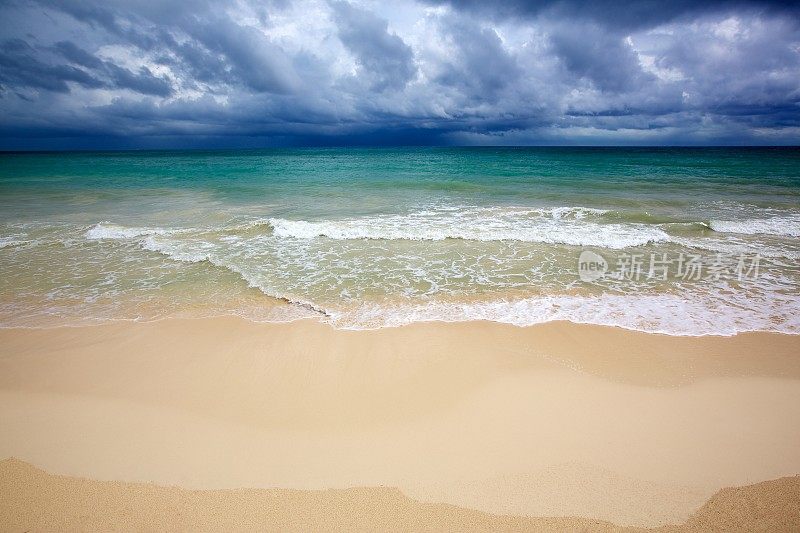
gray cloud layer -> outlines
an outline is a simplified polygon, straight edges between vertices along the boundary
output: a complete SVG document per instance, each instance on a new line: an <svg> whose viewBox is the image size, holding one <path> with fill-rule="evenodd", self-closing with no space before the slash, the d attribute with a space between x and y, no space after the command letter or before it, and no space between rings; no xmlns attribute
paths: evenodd
<svg viewBox="0 0 800 533"><path fill-rule="evenodd" d="M647 0L601 1L567 0L533 2L458 0L383 4L373 1L144 0L140 2L116 0L0 0L0 148L247 146L286 144L800 144L800 16L793 4L778 2L672 2L660 7Z"/></svg>

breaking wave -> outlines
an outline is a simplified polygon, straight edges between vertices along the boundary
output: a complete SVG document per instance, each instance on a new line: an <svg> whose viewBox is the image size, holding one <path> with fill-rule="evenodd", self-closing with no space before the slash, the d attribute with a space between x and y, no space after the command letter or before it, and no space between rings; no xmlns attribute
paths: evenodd
<svg viewBox="0 0 800 533"><path fill-rule="evenodd" d="M732 233L750 235L759 235L757 234L794 237L800 237L800 215L781 216L757 219L733 220L711 220L710 227L717 232Z"/></svg>
<svg viewBox="0 0 800 533"><path fill-rule="evenodd" d="M158 228L144 228L128 227L115 224L108 222L100 222L85 232L85 238L92 240L110 240L127 239L156 234L165 234L169 231Z"/></svg>
<svg viewBox="0 0 800 533"><path fill-rule="evenodd" d="M593 246L614 249L619 249L666 241L670 238L663 229L650 225L638 223L600 223L600 217L608 211L581 207L560 207L549 209L474 208L429 210L400 215L384 215L321 221L291 220L279 218L268 219L275 235L283 238L310 239L321 237L339 240L364 239L387 240L432 240L459 239L477 241L514 241L581 246Z"/></svg>
<svg viewBox="0 0 800 533"><path fill-rule="evenodd" d="M598 222L607 211L581 207L560 207L550 209L470 208L426 210L400 215L383 215L331 220L312 221L277 218L251 221L235 226L216 229L225 232L252 229L265 226L277 237L299 239L327 238L337 240L417 240L436 241L448 239L459 239L475 241L513 241L620 249L667 241L671 238L662 228L642 223L604 223ZM107 222L101 222L85 231L85 238L92 240L119 240L204 230L169 230L161 228L127 227Z"/></svg>

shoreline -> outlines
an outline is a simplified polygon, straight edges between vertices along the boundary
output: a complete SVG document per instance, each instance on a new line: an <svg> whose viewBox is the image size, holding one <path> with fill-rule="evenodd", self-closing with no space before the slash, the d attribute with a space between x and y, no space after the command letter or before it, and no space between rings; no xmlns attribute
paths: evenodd
<svg viewBox="0 0 800 533"><path fill-rule="evenodd" d="M101 480L175 485L189 489L256 488L315 490L376 486L395 487L414 500L449 504L498 515L572 516L628 526L653 527L682 523L721 487L745 485L800 473L800 336L772 333L744 333L731 337L675 337L600 326L554 323L523 327L486 322L428 323L366 331L338 330L314 320L265 325L236 318L210 318L40 329L0 329L0 422L6 430L0 440L0 458L17 457L51 473Z"/></svg>
<svg viewBox="0 0 800 533"><path fill-rule="evenodd" d="M559 327L570 326L616 330L659 337L678 338L730 338L742 335L773 335L789 337L800 337L800 332L760 329L737 330L732 333L680 333L657 330L647 330L625 325L577 321L561 318L526 324L520 324L487 318L446 319L442 318L420 319L409 322L368 327L364 326L338 326L327 319L331 316L328 311L314 309L312 304L306 304L280 297L265 296L292 306L304 307L318 314L318 316L303 316L286 319L259 319L238 313L200 314L195 315L183 313L158 317L85 319L93 322L73 323L59 316L58 322L20 325L8 325L0 324L0 331L15 330L56 330L64 328L85 328L121 325L151 324L174 321L190 321L227 320L243 321L256 326L282 326L294 324L310 323L328 327L334 331L349 332L372 332L430 325L435 326L446 326L464 324L485 324L522 329L532 329L553 326Z"/></svg>

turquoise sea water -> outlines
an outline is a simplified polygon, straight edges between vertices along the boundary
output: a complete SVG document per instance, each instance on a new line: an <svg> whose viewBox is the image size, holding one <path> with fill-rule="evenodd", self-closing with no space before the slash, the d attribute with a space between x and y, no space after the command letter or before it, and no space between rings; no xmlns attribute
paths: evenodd
<svg viewBox="0 0 800 533"><path fill-rule="evenodd" d="M730 334L748 329L800 333L800 149L571 148L412 148L380 149L328 148L250 151L3 154L0 163L0 326L28 326L91 323L108 320L236 314L255 320L281 321L313 316L342 328L385 327L417 321L486 319L522 325L562 319L676 334ZM579 256L588 250L607 263L601 276L580 276Z"/></svg>

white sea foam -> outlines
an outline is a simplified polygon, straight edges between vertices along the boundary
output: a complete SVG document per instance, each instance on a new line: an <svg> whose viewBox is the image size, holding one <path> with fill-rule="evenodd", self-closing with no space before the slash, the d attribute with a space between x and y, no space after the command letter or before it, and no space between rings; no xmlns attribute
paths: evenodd
<svg viewBox="0 0 800 533"><path fill-rule="evenodd" d="M761 242L750 242L732 238L717 238L707 237L685 238L672 236L669 241L686 247L734 256L745 255L753 256L757 254L766 258L784 258L794 260L800 259L800 246L772 245Z"/></svg>
<svg viewBox="0 0 800 533"><path fill-rule="evenodd" d="M563 207L554 209L468 208L457 210L429 210L400 215L384 215L332 220L314 221L273 218L269 220L275 235L283 238L310 239L321 237L339 240L364 239L403 240L428 240L461 239L479 241L514 241L599 247L619 249L670 240L668 234L660 228L644 224L604 224L592 221L589 217L602 215L606 211L579 207Z"/></svg>
<svg viewBox="0 0 800 533"><path fill-rule="evenodd" d="M545 216L550 216L557 219L567 219L571 218L580 219L584 219L588 217L597 217L609 212L609 210L583 207L577 206L579 207L558 207L546 209L537 209L532 211Z"/></svg>
<svg viewBox="0 0 800 533"><path fill-rule="evenodd" d="M10 247L18 246L30 243L31 241L26 239L15 236L0 236L0 249Z"/></svg>
<svg viewBox="0 0 800 533"><path fill-rule="evenodd" d="M113 239L113 240L134 238L149 235L166 233L166 230L155 228L144 228L128 227L115 224L108 222L101 222L86 231L84 235L87 239L94 240L100 240Z"/></svg>
<svg viewBox="0 0 800 533"><path fill-rule="evenodd" d="M144 249L160 253L178 261L191 263L195 263L210 260L209 253L216 247L211 243L194 241L189 245L159 237L151 234L142 241L141 245Z"/></svg>
<svg viewBox="0 0 800 533"><path fill-rule="evenodd" d="M331 312L328 320L337 327L344 329L371 329L401 326L417 322L435 321L454 322L481 320L524 326L559 321L620 327L628 329L676 336L731 335L746 331L774 331L800 335L800 299L786 296L779 298L773 295L756 298L740 295L717 298L711 296L690 298L673 294L627 295L604 294L597 296L545 296L514 300L506 300L472 303L432 303L408 305L362 305L355 309Z"/></svg>
<svg viewBox="0 0 800 533"><path fill-rule="evenodd" d="M768 218L736 220L712 220L709 225L714 231L728 233L734 233L750 235L762 234L780 236L800 237L800 215L791 215L787 216L777 216Z"/></svg>
<svg viewBox="0 0 800 533"><path fill-rule="evenodd" d="M553 281L565 264L565 250L541 263L540 246L527 246L518 242L571 244L617 249L654 242L668 242L674 245L703 247L729 253L767 252L782 242L774 237L760 239L721 234L710 237L679 237L667 235L660 226L636 223L602 223L604 211L584 208L529 209L509 208L433 208L400 215L382 215L323 221L274 219L212 229L180 230L120 226L105 221L84 232L87 240L131 239L145 250L157 252L177 261L192 263L205 261L239 275L245 282L268 296L289 300L338 328L363 329L398 326L414 322L486 320L523 326L559 320L612 326L673 335L730 335L743 331L775 331L800 334L800 302L792 269L784 279L763 278L749 287L671 287L665 293L606 293L593 296L560 295L568 281ZM425 255L397 251L414 245L398 243L389 245L358 242L365 239L412 240L464 239L472 242L460 243L457 254L448 249L424 251ZM554 294L493 301L467 301L478 295L470 287L521 292L527 286L546 293L551 285ZM489 248L480 241L517 241ZM790 257L776 248L774 257ZM253 320L272 320L255 314ZM463 302L454 301L461 295L467 295ZM539 250L529 256L527 249Z"/></svg>
<svg viewBox="0 0 800 533"><path fill-rule="evenodd" d="M90 228L83 234L89 240L119 240L207 231L247 231L267 226L275 237L293 239L313 239L321 237L337 240L431 240L459 239L477 241L512 241L621 249L653 243L675 241L662 226L636 222L618 223L601 223L606 210L581 207L561 207L540 209L504 207L500 208L450 207L429 208L404 214L367 216L330 220L293 220L281 218L257 219L235 225L202 229L172 229L124 226L108 222L101 222ZM225 238L232 243L238 238L230 235ZM147 246L155 247L149 240Z"/></svg>

